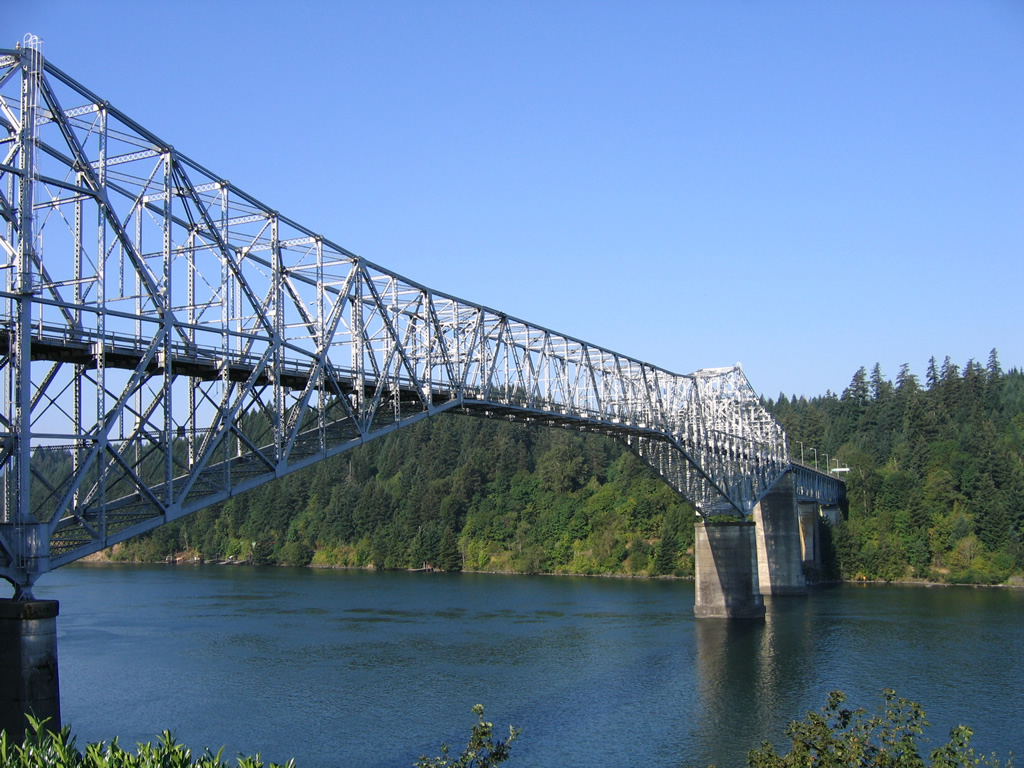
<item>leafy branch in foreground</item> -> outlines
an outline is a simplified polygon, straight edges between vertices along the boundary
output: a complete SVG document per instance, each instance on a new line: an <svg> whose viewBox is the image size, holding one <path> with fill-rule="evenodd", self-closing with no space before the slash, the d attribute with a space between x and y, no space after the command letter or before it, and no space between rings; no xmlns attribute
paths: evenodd
<svg viewBox="0 0 1024 768"><path fill-rule="evenodd" d="M461 755L454 760L449 757L449 745L442 744L440 756L430 759L422 755L413 768L488 768L501 763L508 759L512 743L522 731L510 725L508 737L504 740L494 741L493 724L483 719L484 705L478 704L473 707L473 711L479 721L473 725L470 739Z"/></svg>
<svg viewBox="0 0 1024 768"><path fill-rule="evenodd" d="M214 754L207 749L194 762L189 748L176 742L174 736L166 729L160 736L157 744L139 744L135 754L120 748L115 737L109 744L102 742L87 744L84 753L79 751L67 725L55 733L45 727L46 721L27 715L29 725L23 742L19 745L9 739L6 731L0 730L0 767L5 768L230 768L221 758L222 750ZM260 755L237 757L238 768L265 768ZM266 768L296 768L293 760L282 766L271 762Z"/></svg>
<svg viewBox="0 0 1024 768"><path fill-rule="evenodd" d="M785 734L790 740L790 751L784 755L777 754L773 746L767 743L748 753L748 768L855 768L966 768L970 766L983 766L987 768L1012 768L1012 756L1005 765L992 756L976 755L969 743L973 732L969 727L961 725L951 729L949 742L932 751L928 762L922 757L917 741L929 724L919 703L897 697L894 691L887 689L883 691L883 713L870 715L862 708L852 710L844 707L845 695L840 691L831 691L826 705L821 711L808 713L804 720L790 723Z"/></svg>
<svg viewBox="0 0 1024 768"><path fill-rule="evenodd" d="M1012 755L1005 764L993 756L977 755L969 743L974 732L963 724L951 729L948 742L931 751L927 762L918 743L929 724L920 704L897 696L892 690L883 690L883 708L876 714L844 707L845 695L840 691L830 692L826 706L819 712L809 712L803 720L790 723L785 732L790 741L790 750L781 756L770 743L748 753L747 768L951 768L1013 768ZM156 745L140 744L135 755L120 748L117 742L89 744L83 753L78 750L67 726L55 733L45 729L45 722L29 717L29 729L22 744L13 743L0 729L0 768L229 768L218 753L207 750L194 761L188 748L176 742L171 732L163 731ZM478 704L472 708L477 720L465 749L457 758L451 758L449 746L443 743L440 756L434 758L420 757L413 768L491 768L509 760L511 745L522 731L510 725L508 738L495 740L493 724L483 719L484 707ZM264 768L265 764L258 755L237 758L238 768ZM265 768L296 768L293 760L282 766L270 762Z"/></svg>

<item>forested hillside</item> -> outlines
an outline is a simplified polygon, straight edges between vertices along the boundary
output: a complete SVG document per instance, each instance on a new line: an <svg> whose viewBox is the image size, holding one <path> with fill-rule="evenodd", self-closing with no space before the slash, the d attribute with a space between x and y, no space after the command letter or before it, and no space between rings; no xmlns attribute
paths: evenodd
<svg viewBox="0 0 1024 768"><path fill-rule="evenodd" d="M172 556L282 564L359 567L456 569L635 575L692 574L693 510L618 442L598 436L450 415L428 420L119 546L115 558L159 560ZM918 578L975 583L998 583L1024 570L1024 376L1017 370L1002 372L994 350L986 367L969 360L962 371L948 359L940 366L930 361L923 385L905 364L893 384L876 365L870 374L862 367L842 394L765 401L788 431L791 455L848 466L849 516L831 533L836 559L832 573L847 578L888 579Z"/></svg>
<svg viewBox="0 0 1024 768"><path fill-rule="evenodd" d="M156 561L172 555L269 563L357 567L462 569L531 572L658 574L692 574L693 510L638 459L612 439L566 431L492 421L465 416L446 415L427 420L167 526L118 548L115 557Z"/></svg>
<svg viewBox="0 0 1024 768"><path fill-rule="evenodd" d="M827 453L830 465L846 464L849 516L834 532L835 551L842 577L894 580L913 577L965 583L1000 583L1024 568L1024 377L1019 370L1002 371L994 349L986 366L969 360L962 370L947 357L941 365L931 358L922 384L905 363L893 382L885 378L877 363L869 373L861 367L841 395L828 394L810 399L780 397L766 404L787 430L791 455L800 456L800 442L808 461L813 447L823 468Z"/></svg>

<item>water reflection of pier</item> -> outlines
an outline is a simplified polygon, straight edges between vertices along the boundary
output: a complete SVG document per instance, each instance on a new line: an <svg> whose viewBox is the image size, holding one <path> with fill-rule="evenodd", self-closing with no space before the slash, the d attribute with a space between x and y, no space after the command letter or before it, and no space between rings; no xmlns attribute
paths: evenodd
<svg viewBox="0 0 1024 768"><path fill-rule="evenodd" d="M735 740L730 746L729 764L742 765L748 751L767 741L779 745L784 744L784 724L801 717L808 708L823 700L823 693L816 690L820 683L811 672L817 665L794 664L792 660L812 658L817 652L812 625L813 611L807 598L789 596L785 598L775 598L764 622L754 621L704 620L695 622L697 679L699 716L703 721L735 723ZM709 741L721 737L709 733L700 737L702 754L723 754L722 744Z"/></svg>

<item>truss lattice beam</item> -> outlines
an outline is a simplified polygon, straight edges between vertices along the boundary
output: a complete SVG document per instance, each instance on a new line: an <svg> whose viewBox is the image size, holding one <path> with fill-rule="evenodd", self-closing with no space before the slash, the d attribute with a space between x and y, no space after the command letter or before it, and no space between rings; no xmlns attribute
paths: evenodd
<svg viewBox="0 0 1024 768"><path fill-rule="evenodd" d="M26 594L39 574L426 417L448 410L606 433L625 441L704 514L724 508L744 513L787 467L786 435L761 406L745 375L736 366L680 375L429 288L372 263L282 215L182 154L43 59L36 41L0 53L0 398L2 405L0 469L0 574Z"/></svg>

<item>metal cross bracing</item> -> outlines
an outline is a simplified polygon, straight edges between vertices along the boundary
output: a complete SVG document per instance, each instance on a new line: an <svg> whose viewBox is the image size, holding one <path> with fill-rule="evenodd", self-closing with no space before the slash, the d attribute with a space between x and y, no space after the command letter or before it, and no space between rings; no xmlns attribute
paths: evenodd
<svg viewBox="0 0 1024 768"><path fill-rule="evenodd" d="M845 497L845 484L830 472L825 472L796 460L791 460L790 469L794 476L795 487L797 498L804 501L813 501L822 506L838 506L842 504Z"/></svg>
<svg viewBox="0 0 1024 768"><path fill-rule="evenodd" d="M184 155L43 59L37 40L29 38L15 49L0 51L0 392L1 574L25 597L39 574L429 416L449 411L598 432L622 439L704 515L725 509L742 514L789 466L784 432L763 408L739 366L680 375L434 290L377 266L273 210Z"/></svg>

